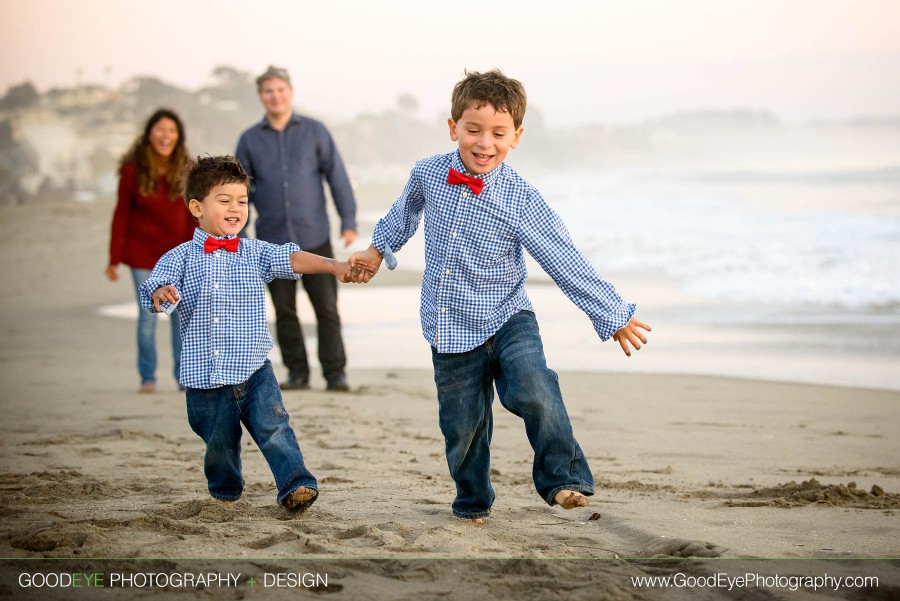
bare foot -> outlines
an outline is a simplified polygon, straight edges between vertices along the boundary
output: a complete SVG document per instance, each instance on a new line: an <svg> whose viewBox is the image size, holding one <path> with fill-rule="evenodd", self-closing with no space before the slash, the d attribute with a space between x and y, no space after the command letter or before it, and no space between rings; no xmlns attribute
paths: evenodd
<svg viewBox="0 0 900 601"><path fill-rule="evenodd" d="M469 523L477 525L481 525L485 522L484 518L465 518L457 516L453 516L462 522Z"/></svg>
<svg viewBox="0 0 900 601"><path fill-rule="evenodd" d="M230 501L219 499L213 497L217 502L227 507L231 507L235 505L236 501Z"/></svg>
<svg viewBox="0 0 900 601"><path fill-rule="evenodd" d="M564 509L567 510L585 506L589 503L587 497L576 491L564 489L557 493L554 498L554 502Z"/></svg>
<svg viewBox="0 0 900 601"><path fill-rule="evenodd" d="M287 495L281 503L288 511L303 511L313 504L318 495L317 491L307 487L301 486Z"/></svg>

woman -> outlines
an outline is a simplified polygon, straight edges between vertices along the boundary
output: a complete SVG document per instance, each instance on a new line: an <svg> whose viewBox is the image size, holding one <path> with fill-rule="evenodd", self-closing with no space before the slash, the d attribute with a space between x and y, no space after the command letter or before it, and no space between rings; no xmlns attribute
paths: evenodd
<svg viewBox="0 0 900 601"><path fill-rule="evenodd" d="M149 118L141 135L121 160L118 199L112 222L109 265L106 269L106 277L113 282L119 280L118 267L121 262L130 266L136 292L139 285L148 278L156 262L165 252L192 238L195 225L182 197L182 177L187 154L183 124L179 117L169 109L159 109ZM156 314L142 310L139 305L137 333L138 357L137 363L141 382L139 393L153 393L156 389ZM181 344L177 309L171 316L171 332L175 379L179 377Z"/></svg>

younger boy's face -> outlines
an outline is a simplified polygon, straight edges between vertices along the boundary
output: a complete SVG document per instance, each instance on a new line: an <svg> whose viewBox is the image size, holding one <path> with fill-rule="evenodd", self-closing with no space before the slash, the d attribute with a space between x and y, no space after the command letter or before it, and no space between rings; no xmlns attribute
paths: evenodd
<svg viewBox="0 0 900 601"><path fill-rule="evenodd" d="M191 212L198 221L201 229L211 235L218 237L238 234L246 224L248 219L248 197L246 185L239 183L227 183L212 187L206 197L202 200L190 199L189 208Z"/></svg>
<svg viewBox="0 0 900 601"><path fill-rule="evenodd" d="M491 104L486 104L477 109L471 106L465 110L458 121L448 120L451 140L458 141L461 158L466 170L473 175L486 174L501 164L505 159L510 149L516 147L523 130L521 126L516 129L512 116L507 112L498 112Z"/></svg>

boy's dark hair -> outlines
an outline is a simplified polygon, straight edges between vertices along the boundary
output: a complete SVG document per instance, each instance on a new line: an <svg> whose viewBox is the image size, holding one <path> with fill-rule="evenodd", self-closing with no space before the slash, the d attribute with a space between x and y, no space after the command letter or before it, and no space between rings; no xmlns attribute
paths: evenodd
<svg viewBox="0 0 900 601"><path fill-rule="evenodd" d="M465 77L454 86L451 99L451 116L454 121L459 121L464 111L471 107L477 109L489 103L496 110L500 112L508 112L513 120L515 128L521 127L526 107L526 94L522 83L506 76L497 68L484 73L464 71Z"/></svg>
<svg viewBox="0 0 900 601"><path fill-rule="evenodd" d="M250 178L238 159L230 155L216 156L199 157L195 160L189 160L186 167L184 199L187 205L191 199L203 200L213 187L224 184L235 183L243 184L249 188Z"/></svg>

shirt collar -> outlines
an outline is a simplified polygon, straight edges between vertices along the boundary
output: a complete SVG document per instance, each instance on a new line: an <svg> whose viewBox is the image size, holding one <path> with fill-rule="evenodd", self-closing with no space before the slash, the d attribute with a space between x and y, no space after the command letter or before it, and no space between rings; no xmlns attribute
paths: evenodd
<svg viewBox="0 0 900 601"><path fill-rule="evenodd" d="M197 244L202 248L204 245L207 238L211 238L215 239L224 240L230 239L236 236L224 236L216 237L211 235L203 230L199 227L196 227L194 233L193 238L193 242Z"/></svg>
<svg viewBox="0 0 900 601"><path fill-rule="evenodd" d="M505 163L502 163L486 174L474 175L474 177L485 180L484 181L486 187L495 181L504 167ZM458 149L452 154L451 167L458 172L469 175L461 159L461 156Z"/></svg>
<svg viewBox="0 0 900 601"><path fill-rule="evenodd" d="M291 118L289 120L287 125L300 123L302 119L298 114L292 112ZM260 129L266 128L271 130L272 128L265 114L259 124Z"/></svg>

